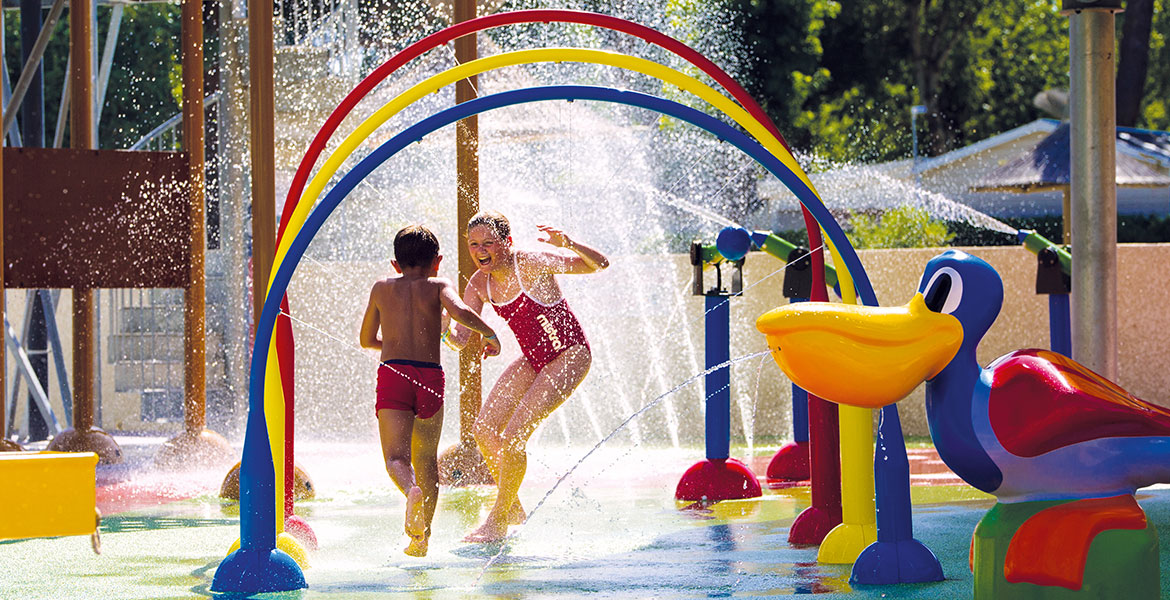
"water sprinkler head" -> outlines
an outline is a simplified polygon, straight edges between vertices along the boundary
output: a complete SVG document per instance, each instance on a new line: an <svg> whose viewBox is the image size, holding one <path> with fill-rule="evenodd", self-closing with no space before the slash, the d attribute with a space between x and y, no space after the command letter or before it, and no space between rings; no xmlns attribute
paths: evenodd
<svg viewBox="0 0 1170 600"><path fill-rule="evenodd" d="M717 236L716 247L720 254L726 259L730 261L737 261L743 258L752 247L752 242L751 235L749 231L741 227L728 226L722 229Z"/></svg>

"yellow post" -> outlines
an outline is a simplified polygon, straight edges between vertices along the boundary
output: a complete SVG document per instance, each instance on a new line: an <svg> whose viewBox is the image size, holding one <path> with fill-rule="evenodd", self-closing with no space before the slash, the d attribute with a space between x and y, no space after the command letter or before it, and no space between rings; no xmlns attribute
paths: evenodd
<svg viewBox="0 0 1170 600"><path fill-rule="evenodd" d="M816 559L820 562L834 564L852 564L866 547L877 540L874 473L873 468L873 413L871 409L841 405L839 407L839 423L841 460L842 522L831 530L822 542ZM838 269L843 301L848 304L858 304L851 275L844 269ZM829 244L835 264L844 265L836 248Z"/></svg>

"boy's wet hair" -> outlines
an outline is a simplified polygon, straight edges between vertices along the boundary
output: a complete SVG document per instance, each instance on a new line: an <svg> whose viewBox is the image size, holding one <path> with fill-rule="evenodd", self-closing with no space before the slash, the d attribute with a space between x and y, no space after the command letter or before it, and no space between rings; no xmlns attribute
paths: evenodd
<svg viewBox="0 0 1170 600"><path fill-rule="evenodd" d="M488 227L502 240L506 240L510 235L510 225L506 217L499 213L494 211L481 211L475 215L469 220L467 228L469 231L477 226L483 225Z"/></svg>
<svg viewBox="0 0 1170 600"><path fill-rule="evenodd" d="M419 225L411 225L398 230L393 242L395 259L401 267L429 267L439 252L439 244L436 236L426 227Z"/></svg>

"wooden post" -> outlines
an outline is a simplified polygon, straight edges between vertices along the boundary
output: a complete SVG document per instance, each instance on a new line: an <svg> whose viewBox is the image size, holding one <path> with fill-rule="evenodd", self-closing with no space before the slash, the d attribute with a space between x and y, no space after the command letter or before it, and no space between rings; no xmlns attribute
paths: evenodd
<svg viewBox="0 0 1170 600"><path fill-rule="evenodd" d="M205 232L205 131L204 122L203 17L201 0L183 0L181 7L181 50L183 93L183 145L188 157L188 178L190 194L190 245L187 283L184 293L184 432L166 443L155 457L156 464L169 467L189 466L193 462L229 462L234 454L229 443L221 435L205 430L206 420Z"/></svg>
<svg viewBox="0 0 1170 600"><path fill-rule="evenodd" d="M456 124L457 210L459 250L459 286L461 293L477 268L468 250L466 225L479 209L478 128L477 116L470 116ZM470 344L460 353L461 411L461 442L474 442L471 436L471 427L477 415L481 399L481 342L476 335L476 343ZM472 34L455 40L455 55L457 63L464 64L477 58L476 35ZM477 77L473 76L456 82L456 104L476 98ZM476 17L476 0L457 0L454 7L456 24Z"/></svg>
<svg viewBox="0 0 1170 600"><path fill-rule="evenodd" d="M93 61L91 39L92 3L88 0L70 2L71 61L74 67L70 74L72 101L70 131L71 147L75 149L93 149L93 103L92 74ZM73 289L73 325L74 345L73 358L74 430L85 430L92 426L92 400L94 392L93 317L92 289L86 288Z"/></svg>
<svg viewBox="0 0 1170 600"><path fill-rule="evenodd" d="M204 195L205 131L204 127L202 11L200 0L183 0L181 29L182 47L183 109L183 142L189 158L190 210L190 246L189 279L185 292L184 329L185 380L185 428L188 433L199 433L205 425L205 279L204 264L205 254Z"/></svg>
<svg viewBox="0 0 1170 600"><path fill-rule="evenodd" d="M6 383L5 373L6 367L6 357L5 353L6 341L2 338L7 335L4 331L0 333L0 356L0 451L18 451L22 449L19 445L7 439L7 411L5 399ZM4 176L2 147L0 150L0 324L6 316L5 305L5 288L3 280L4 251L3 220L3 182ZM2 31L2 19L0 19L0 31ZM4 145L0 140L0 147Z"/></svg>
<svg viewBox="0 0 1170 600"><path fill-rule="evenodd" d="M253 333L263 307L269 275L274 261L276 235L274 146L273 19L271 2L249 2L249 40L251 144L252 248Z"/></svg>
<svg viewBox="0 0 1170 600"><path fill-rule="evenodd" d="M93 289L89 287L73 288L73 427L54 437L47 448L51 451L96 452L101 463L116 463L122 461L122 453L116 442L108 433L94 427L93 415L95 392L94 304ZM71 147L75 149L94 149L93 112L93 65L92 28L93 6L91 0L75 0L70 7L70 60L73 68L69 75L71 88L70 133Z"/></svg>
<svg viewBox="0 0 1170 600"><path fill-rule="evenodd" d="M440 480L446 484L468 485L492 482L490 475L471 433L482 401L481 337L473 333L471 340L460 354L460 443L446 450L440 460ZM476 266L467 248L466 225L479 208L478 120L476 116L470 116L456 124L457 201L459 286L462 293ZM457 63L464 64L477 58L477 37L473 32L455 40L455 55ZM456 83L456 104L475 99L477 93L477 76L471 76ZM476 19L476 0L454 0L455 23Z"/></svg>

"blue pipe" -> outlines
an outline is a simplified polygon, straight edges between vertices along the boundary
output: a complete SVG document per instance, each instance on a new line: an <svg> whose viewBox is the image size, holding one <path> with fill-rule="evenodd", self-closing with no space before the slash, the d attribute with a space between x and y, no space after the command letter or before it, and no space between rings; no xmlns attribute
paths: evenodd
<svg viewBox="0 0 1170 600"><path fill-rule="evenodd" d="M709 372L704 379L706 398L705 430L706 458L712 461L729 459L730 443L730 366L726 365L722 368ZM704 348L706 369L728 362L730 358L730 296L705 296L705 335Z"/></svg>
<svg viewBox="0 0 1170 600"><path fill-rule="evenodd" d="M1049 294L1050 347L1052 351L1071 357L1071 350L1070 299L1069 294Z"/></svg>

